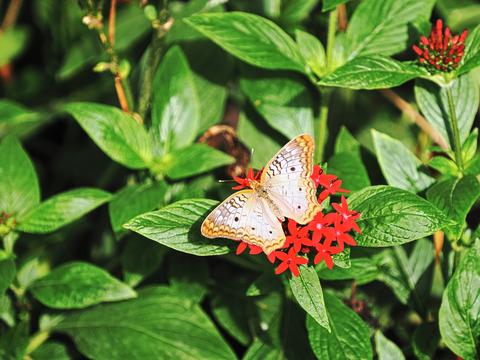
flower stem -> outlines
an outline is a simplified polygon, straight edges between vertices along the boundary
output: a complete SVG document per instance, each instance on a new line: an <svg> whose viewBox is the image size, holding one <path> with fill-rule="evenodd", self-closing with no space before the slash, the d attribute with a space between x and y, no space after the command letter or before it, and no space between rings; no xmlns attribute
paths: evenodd
<svg viewBox="0 0 480 360"><path fill-rule="evenodd" d="M451 85L446 87L446 88L451 124L453 136L453 151L454 149L456 163L460 174L463 174L464 169L463 166L463 162L461 150L461 144L457 118L455 106L453 96L451 89Z"/></svg>
<svg viewBox="0 0 480 360"><path fill-rule="evenodd" d="M26 351L27 355L32 353L34 351L46 341L49 337L50 333L45 330L41 330L43 331L39 331L30 338Z"/></svg>
<svg viewBox="0 0 480 360"><path fill-rule="evenodd" d="M327 124L329 108L329 104L331 95L331 89L327 88L319 88L321 97L320 102L320 109L319 116L316 120L315 129L316 147L315 162L317 163L323 160L325 146L327 139L327 133L328 129ZM337 9L331 11L329 15L329 19L327 39L327 45L326 58L327 72L329 72L332 68L333 49L335 40L335 35L337 27Z"/></svg>

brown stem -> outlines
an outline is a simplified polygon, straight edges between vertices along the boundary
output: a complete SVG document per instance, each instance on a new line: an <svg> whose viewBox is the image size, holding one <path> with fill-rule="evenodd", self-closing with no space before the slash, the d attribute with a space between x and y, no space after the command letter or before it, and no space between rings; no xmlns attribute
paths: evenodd
<svg viewBox="0 0 480 360"><path fill-rule="evenodd" d="M345 4L341 4L337 6L338 22L338 30L342 32L346 31L348 25L348 21L346 5Z"/></svg>
<svg viewBox="0 0 480 360"><path fill-rule="evenodd" d="M5 17L2 23L1 30L3 31L10 27L14 25L17 19L22 2L22 0L11 0L11 1L7 9Z"/></svg>
<svg viewBox="0 0 480 360"><path fill-rule="evenodd" d="M121 109L125 112L129 112L129 108L127 99L124 87L123 86L121 77L117 72L114 77L115 84L115 88L120 105Z"/></svg>
<svg viewBox="0 0 480 360"><path fill-rule="evenodd" d="M406 101L392 90L390 89L383 89L379 92L395 105L399 109L406 115L418 126L436 143L444 150L448 150L449 148L447 143L443 137L433 128L421 114Z"/></svg>
<svg viewBox="0 0 480 360"><path fill-rule="evenodd" d="M436 231L433 236L435 253L435 260L437 264L440 264L440 254L441 254L444 242L444 232L440 231Z"/></svg>
<svg viewBox="0 0 480 360"><path fill-rule="evenodd" d="M109 26L108 30L109 34L109 39L110 45L113 49L115 41L115 22L116 14L117 0L111 0L110 6L109 19Z"/></svg>

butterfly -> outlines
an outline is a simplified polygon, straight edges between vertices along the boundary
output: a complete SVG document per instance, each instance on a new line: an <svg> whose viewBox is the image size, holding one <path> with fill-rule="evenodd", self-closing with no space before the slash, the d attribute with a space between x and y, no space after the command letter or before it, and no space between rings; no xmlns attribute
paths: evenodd
<svg viewBox="0 0 480 360"><path fill-rule="evenodd" d="M289 142L271 159L263 170L259 180L248 179L249 189L238 191L227 198L208 215L203 222L201 228L202 235L208 238L226 238L243 241L247 243L259 246L267 255L283 246L286 238L281 223L287 218L293 219L300 224L305 224L311 221L321 207L317 201L315 184L311 177L313 169L313 158L314 142L310 135L305 134L298 136Z"/></svg>

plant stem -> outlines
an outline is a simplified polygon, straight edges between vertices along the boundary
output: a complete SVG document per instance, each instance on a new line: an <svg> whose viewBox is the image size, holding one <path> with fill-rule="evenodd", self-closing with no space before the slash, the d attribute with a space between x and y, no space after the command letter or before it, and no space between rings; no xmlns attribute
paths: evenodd
<svg viewBox="0 0 480 360"><path fill-rule="evenodd" d="M452 130L453 136L453 145L457 167L458 167L460 174L463 174L464 169L463 166L463 162L461 148L461 144L457 118L455 106L453 96L451 89L451 85L447 85L446 90L448 102Z"/></svg>
<svg viewBox="0 0 480 360"><path fill-rule="evenodd" d="M320 96L321 94L319 116L315 122L316 124L315 129L316 147L315 162L317 163L323 160L325 144L326 146L328 128L327 123L328 119L329 105L332 90L328 88L319 88ZM337 25L337 10L332 10L329 15L329 19L327 39L327 45L326 58L327 72L329 72L332 68L333 49L335 40L335 36Z"/></svg>
<svg viewBox="0 0 480 360"><path fill-rule="evenodd" d="M27 355L32 353L34 351L48 339L50 334L48 331L42 330L44 331L39 331L30 338L26 351Z"/></svg>

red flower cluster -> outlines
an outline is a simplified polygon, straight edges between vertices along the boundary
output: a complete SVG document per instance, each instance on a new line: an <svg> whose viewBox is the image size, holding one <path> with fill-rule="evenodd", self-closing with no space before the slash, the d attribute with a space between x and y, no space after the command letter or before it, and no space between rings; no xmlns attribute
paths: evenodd
<svg viewBox="0 0 480 360"><path fill-rule="evenodd" d="M340 203L332 203L331 205L334 211L328 213L318 212L312 221L305 225L300 225L291 219L287 219L285 232L286 240L282 248L268 255L269 262L273 263L280 261L275 273L280 274L289 269L294 276L299 276L298 266L312 262L316 265L322 261L332 270L334 264L331 256L342 252L346 244L353 246L357 244L350 234L351 230L362 233L356 222L360 216L358 212L349 209L345 198L342 194ZM348 192L347 190L341 188L342 181L333 175L327 174L326 175L318 165L313 170L312 178L319 192L318 199L320 204L330 196ZM248 246L250 255L256 255L262 253L262 249L258 246L240 242L237 248L236 255L242 254ZM239 178L233 179L240 184L233 189L249 187L248 180L258 180L260 171L255 177L251 168L245 179Z"/></svg>
<svg viewBox="0 0 480 360"><path fill-rule="evenodd" d="M446 27L443 33L443 23L441 19L438 19L435 26L432 30L429 38L421 36L419 45L413 45L413 50L419 57L420 63L424 64L431 73L440 72L449 72L457 68L464 54L465 47L464 43L469 31L465 30L459 35L452 35L449 27Z"/></svg>

